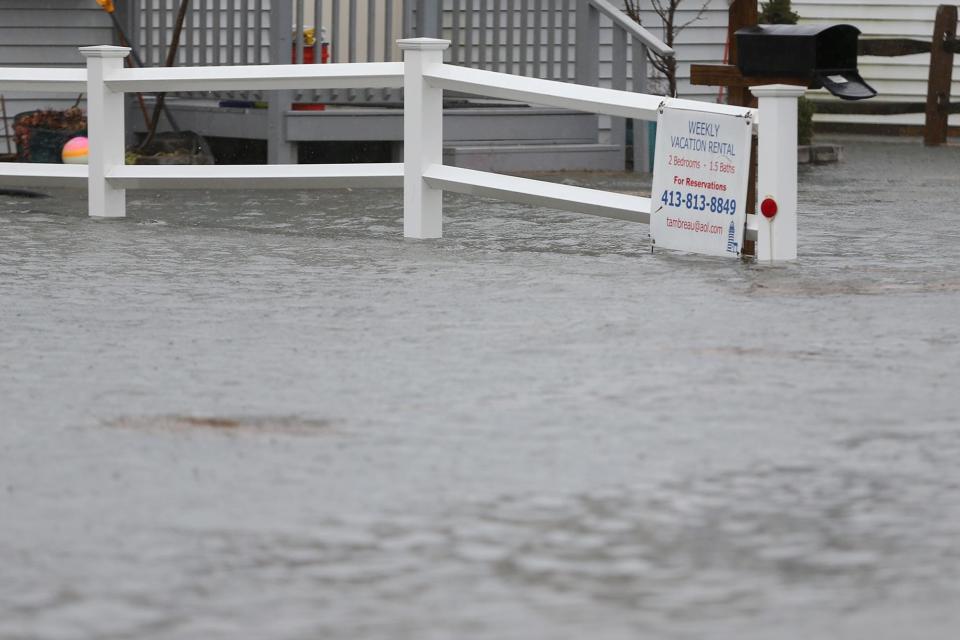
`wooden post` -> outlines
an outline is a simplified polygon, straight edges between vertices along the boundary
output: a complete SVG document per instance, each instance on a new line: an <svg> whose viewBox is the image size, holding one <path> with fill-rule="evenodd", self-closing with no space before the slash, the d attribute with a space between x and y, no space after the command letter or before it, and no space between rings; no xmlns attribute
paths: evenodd
<svg viewBox="0 0 960 640"><path fill-rule="evenodd" d="M945 143L947 138L949 109L953 64L953 54L955 47L958 15L956 6L940 5L937 12L931 47L931 57L929 73L924 134L924 143L928 146L937 146Z"/></svg>
<svg viewBox="0 0 960 640"><path fill-rule="evenodd" d="M734 33L744 27L757 26L759 17L758 12L758 3L754 0L734 0L728 10L728 25L727 36L729 44L729 64L736 66L738 61L738 52L736 40ZM728 90L728 104L746 107L757 107L756 98L752 95L747 87L738 87L730 86Z"/></svg>
<svg viewBox="0 0 960 640"><path fill-rule="evenodd" d="M757 108L757 99L751 93L749 87L754 79L744 78L737 68L738 51L735 32L743 27L757 26L759 17L757 2L753 0L732 0L728 13L728 30L727 35L729 46L729 65L691 65L691 82L696 85L726 86L728 95L728 104L738 106ZM746 211L753 214L756 210L756 197L758 150L756 135L753 137L748 180ZM796 84L798 79L784 78L763 78L761 84ZM742 255L754 255L754 242L745 240Z"/></svg>
<svg viewBox="0 0 960 640"><path fill-rule="evenodd" d="M729 63L736 67L738 60L738 51L735 32L744 27L757 26L759 17L757 0L733 0L728 11L728 28L727 35L729 46ZM757 137L753 136L752 141L751 157L748 181L746 211L750 213L756 213L756 200L758 156ZM757 100L747 87L728 86L728 104L746 107L757 107ZM755 249L752 243L746 242L744 246L743 255L755 255Z"/></svg>

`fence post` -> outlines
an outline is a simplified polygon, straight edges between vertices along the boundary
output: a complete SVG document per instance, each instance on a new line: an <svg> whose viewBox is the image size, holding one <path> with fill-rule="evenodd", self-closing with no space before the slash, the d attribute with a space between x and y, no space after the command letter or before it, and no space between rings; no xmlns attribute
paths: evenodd
<svg viewBox="0 0 960 640"><path fill-rule="evenodd" d="M443 108L443 90L428 85L424 78L424 69L431 65L440 65L443 61L443 51L449 47L451 41L429 38L399 39L398 45L404 54L404 236L412 238L442 238L442 190L429 187L422 178L425 170L433 164L442 164L443 135L442 130Z"/></svg>
<svg viewBox="0 0 960 640"><path fill-rule="evenodd" d="M611 88L616 90L625 91L627 75L626 71L627 53L626 47L628 35L625 29L614 23L612 27L613 35L613 52ZM610 130L611 142L624 150L626 149L626 118L618 117L610 117ZM623 169L626 170L626 156L624 152L622 160L624 164Z"/></svg>
<svg viewBox="0 0 960 640"><path fill-rule="evenodd" d="M106 77L122 70L129 47L103 46L80 47L80 51L87 63L87 122L89 145L88 168L88 215L96 217L125 217L125 190L111 186L106 178L107 173L115 167L124 166L125 160L124 93L111 91L104 83Z"/></svg>
<svg viewBox="0 0 960 640"><path fill-rule="evenodd" d="M756 247L757 261L774 261L791 260L797 258L797 121L798 99L806 92L804 87L776 84L749 88L759 100L758 165L757 198L761 203L758 215L758 231Z"/></svg>
<svg viewBox="0 0 960 640"><path fill-rule="evenodd" d="M949 108L954 54L950 45L956 42L957 26L957 6L940 5L937 11L934 31L931 46L931 58L929 71L924 133L924 143L928 146L935 146L945 144L947 139Z"/></svg>
<svg viewBox="0 0 960 640"><path fill-rule="evenodd" d="M650 159L650 145L649 126L646 120L633 119L633 159L634 171L646 173L652 171ZM637 39L632 39L632 92L647 94L648 90L647 67L647 47Z"/></svg>

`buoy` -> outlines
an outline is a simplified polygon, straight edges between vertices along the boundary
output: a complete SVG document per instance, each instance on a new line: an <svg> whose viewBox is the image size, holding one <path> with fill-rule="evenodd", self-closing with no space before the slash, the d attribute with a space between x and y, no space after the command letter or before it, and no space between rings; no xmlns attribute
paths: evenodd
<svg viewBox="0 0 960 640"><path fill-rule="evenodd" d="M88 164L88 139L82 136L78 136L67 141L63 148L61 156L64 164Z"/></svg>

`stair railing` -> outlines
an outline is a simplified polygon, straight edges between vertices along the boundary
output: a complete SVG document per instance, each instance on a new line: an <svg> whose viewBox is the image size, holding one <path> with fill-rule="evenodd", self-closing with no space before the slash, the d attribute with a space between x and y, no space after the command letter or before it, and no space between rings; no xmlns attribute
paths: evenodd
<svg viewBox="0 0 960 640"><path fill-rule="evenodd" d="M648 50L667 57L675 55L673 50L607 0L511 0L503 5L482 0L407 0L405 7L405 36L410 37L446 37L453 43L447 55L450 63L486 70L576 83L591 86L599 86L601 15L610 20L613 32L611 88L626 90L628 85L627 65L630 61L631 91L645 94L648 89ZM639 171L649 171L649 144L646 122L634 122L633 168ZM626 119L611 118L611 142L624 146L626 139ZM449 13L449 20L444 20L444 12Z"/></svg>
<svg viewBox="0 0 960 640"><path fill-rule="evenodd" d="M628 41L630 47L632 92L648 94L648 50L665 57L673 57L674 50L661 41L607 0L579 0L577 4L576 76L577 84L595 86L599 85L600 14L612 20L613 31L612 72L611 85L613 89L627 90L627 75ZM632 125L633 131L633 167L635 171L650 172L649 151L650 142L646 121L634 120ZM626 120L622 118L611 118L611 140L616 144L626 144Z"/></svg>

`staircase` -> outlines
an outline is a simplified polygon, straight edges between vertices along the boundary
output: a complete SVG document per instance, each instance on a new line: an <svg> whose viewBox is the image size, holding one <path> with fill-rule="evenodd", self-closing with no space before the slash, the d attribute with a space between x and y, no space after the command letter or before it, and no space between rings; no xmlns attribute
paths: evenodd
<svg viewBox="0 0 960 640"><path fill-rule="evenodd" d="M613 88L647 92L647 49L670 55L672 51L606 0L509 0L505 3L480 0L372 0L364 4L352 0L235 0L226 7L195 3L186 21L185 38L177 65L282 63L322 58L325 48L333 62L399 61L395 40L401 37L440 37L451 41L447 59L450 63L488 70L598 86L600 63L611 66ZM626 157L626 120L460 96L449 96L456 104L444 109L445 161L455 166L496 171L581 170L648 169L646 126L636 128L640 131L631 161ZM182 94L173 109L186 126L206 135L222 135L229 130L242 137L267 139L271 163L295 162L297 144L304 141L359 140L402 141L401 100L395 90L345 90L229 94ZM156 25L172 24L171 8L165 0L142 0L127 16L133 39L143 43L141 54L149 67L162 64L169 35L153 36ZM251 109L238 113L209 106L224 98L271 102L269 110ZM319 38L311 44L299 36L310 25L311 9L313 20L322 24L331 41L327 45ZM290 104L298 102L328 104L325 111L291 111ZM612 34L612 45L601 47L601 32ZM609 60L600 61L600 50L610 51ZM238 42L254 42L254 47L239 47ZM294 32L279 27L286 24L295 24Z"/></svg>

